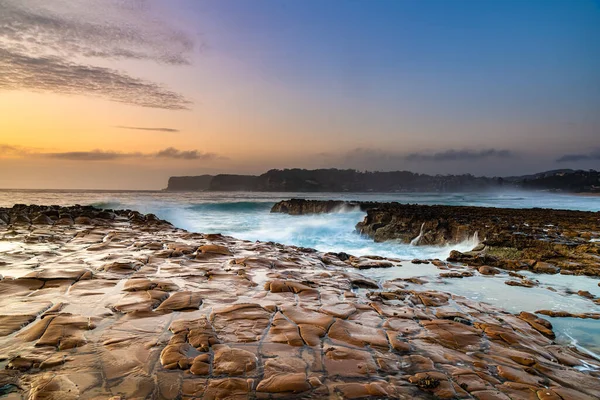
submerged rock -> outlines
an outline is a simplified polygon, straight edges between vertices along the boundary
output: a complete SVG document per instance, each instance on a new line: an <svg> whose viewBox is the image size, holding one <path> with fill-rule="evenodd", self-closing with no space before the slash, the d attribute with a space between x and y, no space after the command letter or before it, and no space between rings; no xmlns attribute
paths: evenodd
<svg viewBox="0 0 600 400"><path fill-rule="evenodd" d="M533 287L538 285L538 283L534 281L526 279L523 279L519 281L511 280L503 282L507 285L512 286L519 286L529 288Z"/></svg>
<svg viewBox="0 0 600 400"><path fill-rule="evenodd" d="M478 272L483 275L495 275L501 272L497 269L496 268L485 265L478 268Z"/></svg>
<svg viewBox="0 0 600 400"><path fill-rule="evenodd" d="M600 313L572 313L564 311L544 310L539 310L535 313L546 315L551 317L560 318L571 318L592 319L600 319Z"/></svg>

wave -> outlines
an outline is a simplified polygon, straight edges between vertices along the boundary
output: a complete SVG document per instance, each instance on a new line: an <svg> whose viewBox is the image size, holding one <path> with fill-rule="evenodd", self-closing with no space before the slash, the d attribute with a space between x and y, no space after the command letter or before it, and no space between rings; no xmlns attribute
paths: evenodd
<svg viewBox="0 0 600 400"><path fill-rule="evenodd" d="M226 212L234 212L243 213L270 210L275 203L273 202L262 202L240 201L238 202L212 202L192 204L187 206L186 209L192 211Z"/></svg>
<svg viewBox="0 0 600 400"><path fill-rule="evenodd" d="M127 208L123 203L117 202L105 201L101 201L103 202L99 202L91 203L90 205L97 208L102 209L120 209Z"/></svg>
<svg viewBox="0 0 600 400"><path fill-rule="evenodd" d="M582 352L590 356L599 361L600 361L600 355L589 349L585 347L580 345L578 340L572 336L568 332L564 332L564 335L570 340L570 344ZM574 367L581 371L596 371L599 369L592 365L587 363L583 360L579 360L582 364L579 366Z"/></svg>

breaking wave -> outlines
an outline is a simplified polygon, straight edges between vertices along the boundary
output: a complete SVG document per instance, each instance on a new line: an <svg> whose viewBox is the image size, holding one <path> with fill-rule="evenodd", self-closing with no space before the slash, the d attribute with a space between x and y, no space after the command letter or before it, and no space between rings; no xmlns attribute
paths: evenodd
<svg viewBox="0 0 600 400"><path fill-rule="evenodd" d="M189 210L203 212L218 212L225 213L234 212L238 213L255 212L269 212L275 202L259 202L241 201L239 202L221 202L203 203L193 204L186 207Z"/></svg>

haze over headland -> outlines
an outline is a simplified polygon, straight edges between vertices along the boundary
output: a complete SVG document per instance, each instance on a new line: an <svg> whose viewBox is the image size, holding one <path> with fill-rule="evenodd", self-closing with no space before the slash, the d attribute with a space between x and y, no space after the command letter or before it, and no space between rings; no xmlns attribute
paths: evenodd
<svg viewBox="0 0 600 400"><path fill-rule="evenodd" d="M101 4L87 0L1 0L0 13L0 188L162 189L169 176L229 173L258 174L273 168L351 168L382 171L403 170L432 174L519 175L563 168L599 169L600 163L600 4L593 0L569 1L368 1L342 2L261 0L252 2L175 0L171 1L109 0Z"/></svg>

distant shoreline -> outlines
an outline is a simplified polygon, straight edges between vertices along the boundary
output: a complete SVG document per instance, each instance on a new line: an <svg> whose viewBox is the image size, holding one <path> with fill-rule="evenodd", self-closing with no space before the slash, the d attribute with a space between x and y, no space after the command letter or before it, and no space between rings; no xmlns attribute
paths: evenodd
<svg viewBox="0 0 600 400"><path fill-rule="evenodd" d="M397 194L434 194L463 193L467 194L480 193L515 193L519 192L534 193L543 193L561 195L567 195L591 197L600 196L600 192L571 192L563 191L533 190L518 188L512 188L509 190L485 190L477 191L473 190L436 192L420 191L280 191L246 190L179 190L157 189L39 189L27 188L23 189L13 188L0 188L0 192L32 192L79 193L91 192L98 193L308 193L321 194L325 193L344 194L371 194L375 195L380 194L390 195Z"/></svg>
<svg viewBox="0 0 600 400"><path fill-rule="evenodd" d="M539 191L553 191L569 193L600 192L600 172L593 170L584 171L566 169L547 171L529 175L502 177L478 177L470 174L454 175L434 175L422 174L409 171L359 171L351 169L342 170L333 168L311 170L294 168L280 170L276 169L268 171L260 175L240 175L228 174L189 176L173 176L169 178L166 191L235 191L268 192L311 192L360 193L364 192L383 193L421 192L436 193L477 192L489 190L503 190L507 189Z"/></svg>

